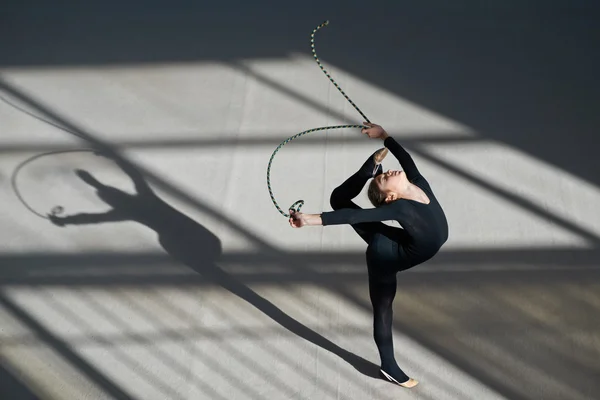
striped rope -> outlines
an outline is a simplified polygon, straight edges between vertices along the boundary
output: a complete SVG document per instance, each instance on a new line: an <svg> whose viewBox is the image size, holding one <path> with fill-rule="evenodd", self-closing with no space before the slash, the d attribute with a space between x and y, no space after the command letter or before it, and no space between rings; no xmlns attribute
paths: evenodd
<svg viewBox="0 0 600 400"><path fill-rule="evenodd" d="M267 169L267 185L271 199L278 212L287 218L289 218L290 214L285 213L279 206L274 197L270 181L270 172L273 160L278 151L286 144L295 139L308 133L319 131L332 129L355 128L365 128L365 125L340 125L336 126L329 126L310 129L297 134L283 141L274 151L270 158ZM332 78L320 62L315 50L314 37L316 32L323 27L328 25L330 21L325 21L313 30L311 36L311 46L313 55L315 60L323 72L340 92L361 115L365 121L370 122L369 120ZM304 203L304 200L298 200L289 207L289 210L293 210L299 213Z"/></svg>

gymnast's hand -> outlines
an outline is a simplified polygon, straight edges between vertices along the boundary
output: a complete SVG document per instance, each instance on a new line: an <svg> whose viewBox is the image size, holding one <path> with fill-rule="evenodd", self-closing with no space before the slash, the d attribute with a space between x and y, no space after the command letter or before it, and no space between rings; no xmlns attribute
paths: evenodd
<svg viewBox="0 0 600 400"><path fill-rule="evenodd" d="M369 138L376 139L380 139L385 140L388 136L387 132L379 125L367 122L363 122L363 125L367 126L367 128L363 128L360 132L369 136Z"/></svg>
<svg viewBox="0 0 600 400"><path fill-rule="evenodd" d="M289 222L291 227L295 228L299 228L308 225L313 226L318 225L322 225L322 221L321 214L306 214L299 212L293 211L295 210L289 209L290 215Z"/></svg>
<svg viewBox="0 0 600 400"><path fill-rule="evenodd" d="M290 209L289 211L290 215L289 222L291 227L295 228L299 228L304 226L307 225L307 221L305 216L303 213L294 211L295 210Z"/></svg>

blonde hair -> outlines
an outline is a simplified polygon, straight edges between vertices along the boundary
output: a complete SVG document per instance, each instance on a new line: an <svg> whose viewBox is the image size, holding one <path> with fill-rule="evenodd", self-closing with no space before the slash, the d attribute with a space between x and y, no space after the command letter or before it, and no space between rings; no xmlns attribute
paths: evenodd
<svg viewBox="0 0 600 400"><path fill-rule="evenodd" d="M367 194L369 199L373 206L378 207L385 204L386 194L379 187L375 179L373 179L369 185Z"/></svg>

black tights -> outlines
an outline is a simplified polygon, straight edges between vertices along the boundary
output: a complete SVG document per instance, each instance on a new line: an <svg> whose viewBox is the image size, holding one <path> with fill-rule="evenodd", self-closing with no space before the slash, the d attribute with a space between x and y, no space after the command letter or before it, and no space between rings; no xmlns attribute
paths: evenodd
<svg viewBox="0 0 600 400"><path fill-rule="evenodd" d="M380 222L370 222L350 225L368 245L367 254L367 263L369 275L369 286L370 298L373 310L373 321L374 337L381 359L381 369L401 384L410 378L398 367L394 355L392 328L393 312L392 305L396 292L396 273L403 269L402 253L398 251L399 245L405 234L403 229L391 227ZM360 192L371 176L370 171L373 171L373 163L369 158L360 170L354 174L332 192L330 200L331 205L334 210L345 208L361 208L352 201Z"/></svg>

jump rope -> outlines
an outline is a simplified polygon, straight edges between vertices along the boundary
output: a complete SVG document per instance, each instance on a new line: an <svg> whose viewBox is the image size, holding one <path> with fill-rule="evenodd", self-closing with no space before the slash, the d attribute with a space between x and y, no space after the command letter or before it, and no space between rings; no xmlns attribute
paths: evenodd
<svg viewBox="0 0 600 400"><path fill-rule="evenodd" d="M290 214L285 213L279 206L274 197L270 180L270 172L273 160L278 151L286 144L299 137L312 132L334 129L353 128L368 128L363 125L338 125L336 126L328 126L315 128L307 130L290 137L282 142L274 151L270 158L267 169L267 185L272 202L276 208L284 217L289 218ZM312 31L310 43L314 58L320 68L323 72L340 92L361 115L366 122L370 123L370 121L364 114L344 92L333 79L320 62L315 50L315 33L323 27L328 25L329 21L327 20L318 26ZM299 213L304 203L304 200L298 200L289 207L289 209Z"/></svg>
<svg viewBox="0 0 600 400"><path fill-rule="evenodd" d="M90 148L82 148L80 149L62 150L43 153L32 157L20 163L13 173L11 180L12 186L15 193L19 199L31 212L40 217L46 219L50 219L50 216L55 216L63 212L64 208L58 205L52 208L48 217L36 211L26 203L17 186L17 177L20 170L27 164L37 159L42 157L64 153L79 152L92 152L98 154L98 150ZM337 125L335 126L327 126L310 129L299 133L284 140L274 151L269 160L267 171L267 185L270 196L273 203L276 208L284 217L289 218L290 214L285 213L279 206L275 199L271 186L270 175L273 160L275 156L282 147L293 140L308 133L326 130L352 128L367 128L363 125ZM340 92L360 114L364 120L370 123L369 119L365 115L345 93L334 80L320 62L315 50L315 33L323 27L328 25L329 21L327 20L315 28L312 32L310 38L311 47L314 58L320 68L333 84ZM14 104L3 97L0 97L3 101L25 113L39 120L76 136L82 137L78 133L36 115ZM297 200L288 209L299 213L304 203L304 200Z"/></svg>

